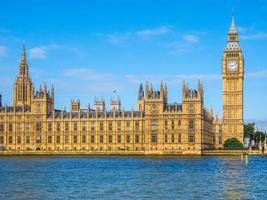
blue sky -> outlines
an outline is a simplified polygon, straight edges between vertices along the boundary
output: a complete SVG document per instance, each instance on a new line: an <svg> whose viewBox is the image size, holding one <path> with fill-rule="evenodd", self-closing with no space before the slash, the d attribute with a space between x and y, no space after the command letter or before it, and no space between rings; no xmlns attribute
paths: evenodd
<svg viewBox="0 0 267 200"><path fill-rule="evenodd" d="M213 107L215 114L222 114L222 94L221 65L222 53L227 41L227 34L231 20L232 9L234 9L239 34L240 42L245 58L244 113L246 121L257 121L260 127L267 129L267 108L266 104L267 100L267 58L267 4L264 0L244 1L239 0L233 1L173 1L160 0L150 1L127 0L121 1L110 0L70 1L0 1L0 91L3 96L3 103L11 104L12 96L12 86L18 71L22 45L26 45L27 54L30 73L37 89L45 80L48 86L54 83L56 98L56 108L69 107L71 98L80 98L83 107L93 103L95 96L105 97L107 105L115 89L121 98L124 109L136 108L137 92L140 82L150 81L157 88L161 80L167 84L169 92L169 102L181 102L181 87L183 79L188 81L190 87L195 88L199 78L203 81L205 93L205 104L207 108Z"/></svg>

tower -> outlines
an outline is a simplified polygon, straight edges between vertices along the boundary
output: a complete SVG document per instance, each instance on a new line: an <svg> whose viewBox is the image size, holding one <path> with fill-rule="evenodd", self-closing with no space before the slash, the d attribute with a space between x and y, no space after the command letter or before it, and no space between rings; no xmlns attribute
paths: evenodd
<svg viewBox="0 0 267 200"><path fill-rule="evenodd" d="M34 87L29 76L29 68L27 63L26 56L25 48L23 45L21 61L19 67L19 73L15 81L14 88L13 101L13 105L14 107L19 106L26 106L24 105L30 106L31 104L31 100L33 95L34 89Z"/></svg>
<svg viewBox="0 0 267 200"><path fill-rule="evenodd" d="M138 110L138 111L142 112L140 111L144 111L145 107L144 95L144 91L142 83L141 83L139 87L138 96L137 106Z"/></svg>
<svg viewBox="0 0 267 200"><path fill-rule="evenodd" d="M222 125L223 133L223 143L230 138L237 138L243 144L243 134L244 130L243 125L243 92L244 70L244 60L242 50L240 46L239 47L238 34L235 24L234 16L232 16L232 21L228 35L228 42L226 48L224 49L222 61L222 67L223 89L223 127Z"/></svg>

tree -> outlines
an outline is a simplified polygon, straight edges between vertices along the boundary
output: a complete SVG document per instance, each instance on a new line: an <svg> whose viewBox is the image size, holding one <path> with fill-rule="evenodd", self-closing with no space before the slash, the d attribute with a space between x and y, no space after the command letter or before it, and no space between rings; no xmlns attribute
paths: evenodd
<svg viewBox="0 0 267 200"><path fill-rule="evenodd" d="M253 139L256 141L254 142L258 145L261 141L261 143L264 142L265 138L265 134L263 132L259 131L258 130L255 134Z"/></svg>
<svg viewBox="0 0 267 200"><path fill-rule="evenodd" d="M248 137L252 139L253 139L255 131L255 123L249 123L245 125L244 126L244 137Z"/></svg>
<svg viewBox="0 0 267 200"><path fill-rule="evenodd" d="M231 139L227 139L224 144L224 148L226 149L233 150L239 150L243 149L243 144L236 138L229 138Z"/></svg>

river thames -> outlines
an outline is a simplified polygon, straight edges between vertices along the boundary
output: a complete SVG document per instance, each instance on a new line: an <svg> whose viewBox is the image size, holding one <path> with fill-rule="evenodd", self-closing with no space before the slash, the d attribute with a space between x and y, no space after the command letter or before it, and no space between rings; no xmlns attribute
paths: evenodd
<svg viewBox="0 0 267 200"><path fill-rule="evenodd" d="M238 157L0 157L0 186L1 190L0 197L1 200L10 199L99 199L266 199L267 195L267 157L249 157L247 165Z"/></svg>

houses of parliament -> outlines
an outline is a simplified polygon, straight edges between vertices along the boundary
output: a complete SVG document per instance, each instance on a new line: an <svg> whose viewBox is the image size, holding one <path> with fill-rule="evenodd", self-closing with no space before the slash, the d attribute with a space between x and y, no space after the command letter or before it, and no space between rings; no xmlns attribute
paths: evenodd
<svg viewBox="0 0 267 200"><path fill-rule="evenodd" d="M137 96L137 109L128 111L121 110L121 100L113 97L107 110L105 100L95 98L94 108L80 108L80 100L70 100L70 111L55 109L55 92L53 86L49 90L45 84L37 90L30 77L25 48L23 48L17 77L14 83L12 106L2 105L2 96L0 96L0 145L7 151L14 151L25 152L34 151L57 152L129 152L162 153L200 154L204 149L222 149L225 141L230 138L236 138L243 143L243 94L244 62L242 52L238 40L238 35L233 17L228 36L228 42L223 52L222 63L222 74L223 88L222 92L223 102L223 117L214 116L213 111L204 108L204 89L200 80L196 89L190 89L185 81L182 86L182 103L168 103L168 90L166 85L161 82L158 90L149 84L140 85Z"/></svg>

